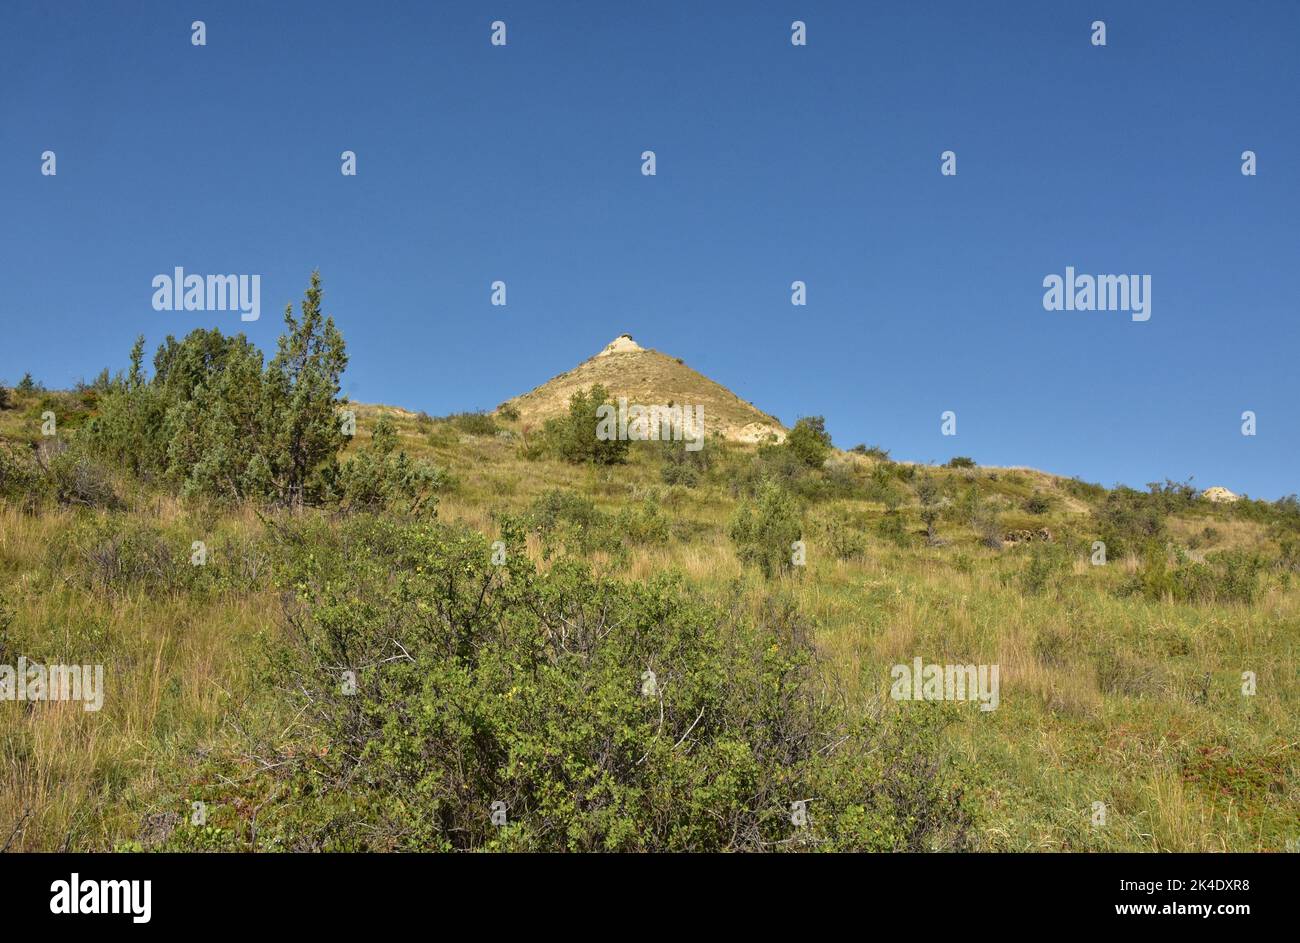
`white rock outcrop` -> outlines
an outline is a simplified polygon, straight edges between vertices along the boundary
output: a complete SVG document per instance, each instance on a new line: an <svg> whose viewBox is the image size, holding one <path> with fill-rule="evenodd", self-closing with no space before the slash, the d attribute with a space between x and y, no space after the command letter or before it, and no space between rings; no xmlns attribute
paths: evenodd
<svg viewBox="0 0 1300 943"><path fill-rule="evenodd" d="M614 340L607 345L597 356L605 356L616 353L631 352L635 352L645 350L640 345L635 342L630 334L621 334Z"/></svg>
<svg viewBox="0 0 1300 943"><path fill-rule="evenodd" d="M1213 486L1202 491L1202 497L1214 503L1231 503L1239 500L1240 496L1221 486Z"/></svg>

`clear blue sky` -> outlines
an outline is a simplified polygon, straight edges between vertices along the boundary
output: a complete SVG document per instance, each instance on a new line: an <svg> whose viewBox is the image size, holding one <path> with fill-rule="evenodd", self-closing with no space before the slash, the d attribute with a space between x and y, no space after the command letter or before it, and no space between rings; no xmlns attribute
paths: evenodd
<svg viewBox="0 0 1300 943"><path fill-rule="evenodd" d="M823 413L837 444L880 443L902 459L1024 464L1109 484L1187 478L1271 499L1299 490L1300 232L1300 3L1076 2L585 2L316 3L190 2L75 3L5 0L0 20L0 377L12 384L27 370L51 387L124 366L131 341L216 325L273 349L285 302L298 301L314 267L349 347L348 395L438 413L491 407L575 365L620 333L676 356L783 419ZM242 325L236 313L154 312L150 279L179 265L194 273L261 273L262 320ZM1044 311L1042 279L1071 265L1080 272L1152 275L1152 319L1134 324L1126 313ZM492 280L508 282L508 307L489 305ZM789 305L792 280L808 282L808 307ZM790 46L791 20L808 22L808 46ZM507 22L507 47L489 45L489 23ZM1242 150L1258 152L1258 177L1240 174ZM958 176L940 176L939 154L957 152ZM340 175L340 152L358 153L358 176ZM207 22L207 47L190 45L191 20ZM958 437L940 435L942 411L958 413ZM640 153L657 151L658 176L641 176ZM1090 23L1106 21L1108 46L1091 46ZM1240 435L1240 414L1257 412L1258 436ZM57 177L40 175L43 150L57 152Z"/></svg>

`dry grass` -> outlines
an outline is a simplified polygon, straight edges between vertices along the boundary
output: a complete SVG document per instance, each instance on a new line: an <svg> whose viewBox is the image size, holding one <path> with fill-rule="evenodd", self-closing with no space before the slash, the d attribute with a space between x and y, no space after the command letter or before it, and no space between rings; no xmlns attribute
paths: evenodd
<svg viewBox="0 0 1300 943"><path fill-rule="evenodd" d="M458 484L440 499L439 518L494 535L496 512L523 512L548 489L576 489L610 514L654 500L693 537L633 547L621 562L600 555L592 562L630 581L674 571L702 598L740 602L756 614L772 594L792 598L813 625L829 683L861 713L929 709L930 705L889 700L890 668L919 656L928 662L1000 665L1001 705L997 711L964 710L949 731L950 745L963 766L985 848L1006 850L1279 850L1300 821L1300 651L1300 583L1274 572L1256 604L1177 605L1119 592L1135 566L1126 560L1095 568L1077 554L1036 593L1024 588L1029 549L986 550L962 524L941 523L947 547L896 547L869 532L863 555L840 561L810 532L806 568L768 584L739 564L725 531L736 504L726 472L693 491L663 488L654 456L634 449L629 465L611 470L526 461L519 456L523 423L497 422L511 437L449 435L440 422L390 409L405 449L447 468ZM97 714L71 704L0 704L0 841L22 849L110 848L136 840L153 816L183 810L187 778L202 755L222 742L236 706L261 703L258 635L279 630L278 600L270 589L205 597L144 591L103 594L52 562L50 549L87 514L49 508L33 517L0 500L0 592L13 612L9 651L79 663L95 657L110 667L110 696ZM1012 515L1029 493L1048 492L1056 501L1042 521L1061 534L1086 530L1086 505L1066 493L1057 478L1026 470L934 471L939 480L976 481ZM197 526L252 540L262 527L254 511L197 509L171 497L141 493L124 519L151 523L186 543ZM1169 522L1174 539L1185 541L1213 526L1206 549L1273 549L1266 528L1215 511ZM834 503L841 510L879 519L881 504L859 499ZM360 407L362 441L383 407ZM744 448L718 445L723 462L748 460ZM1241 672L1257 673L1258 694L1241 694ZM1106 803L1106 826L1091 824L1094 802ZM875 461L839 456L865 476ZM0 414L0 435L26 420ZM540 561L543 548L534 534L528 552Z"/></svg>

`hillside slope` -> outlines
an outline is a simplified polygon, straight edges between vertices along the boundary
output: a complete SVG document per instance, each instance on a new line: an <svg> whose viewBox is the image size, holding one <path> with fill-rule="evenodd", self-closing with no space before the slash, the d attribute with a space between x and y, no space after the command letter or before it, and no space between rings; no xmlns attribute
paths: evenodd
<svg viewBox="0 0 1300 943"><path fill-rule="evenodd" d="M731 391L687 366L680 359L637 345L630 335L624 334L614 340L599 353L570 370L526 393L508 400L498 410L516 409L523 425L536 427L567 410L570 398L576 392L597 385L603 386L615 400L625 396L629 404L703 406L706 433L738 442L783 441L787 430L778 419L760 410Z"/></svg>

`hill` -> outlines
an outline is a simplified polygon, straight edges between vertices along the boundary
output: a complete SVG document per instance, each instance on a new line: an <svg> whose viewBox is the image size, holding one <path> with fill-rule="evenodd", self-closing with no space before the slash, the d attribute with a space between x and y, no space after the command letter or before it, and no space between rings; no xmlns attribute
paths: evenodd
<svg viewBox="0 0 1300 943"><path fill-rule="evenodd" d="M564 413L574 392L598 385L604 387L615 401L625 396L629 404L703 406L706 434L738 442L783 441L788 430L781 422L714 381L685 365L683 361L652 349L642 348L629 334L622 334L591 358L530 391L508 400L498 408L498 412L517 411L520 421L527 426L538 428L548 419Z"/></svg>
<svg viewBox="0 0 1300 943"><path fill-rule="evenodd" d="M829 848L1032 850L1282 850L1293 837L1299 796L1300 509L1294 499L1216 501L1169 481L1140 492L1016 469L895 463L885 452L835 452L811 465L793 448L718 437L697 453L635 441L617 464L581 464L527 445L526 428L561 408L569 389L596 382L637 397L695 396L737 428L774 420L666 356L618 338L608 351L516 401L519 411L434 417L392 407L353 405L357 431L297 504L249 496L257 481L193 473L243 456L238 448L178 450L190 426L136 416L202 417L214 404L149 380L102 380L74 391L11 390L0 408L0 663L104 664L103 710L0 701L0 832L14 849L327 850L815 847L788 841L790 797L816 796L809 834ZM999 668L997 709L895 698L892 673L917 662ZM497 831L486 811L505 789L511 829ZM116 429L124 446L120 461L94 442ZM357 699L340 690L340 669L355 664ZM226 389L233 409L244 386L207 381L194 389ZM717 815L718 789L731 784L726 816ZM221 376L217 357L185 359ZM207 354L215 341L201 334L186 343ZM206 825L190 818L198 800L206 803ZM848 730L868 737L844 754Z"/></svg>

